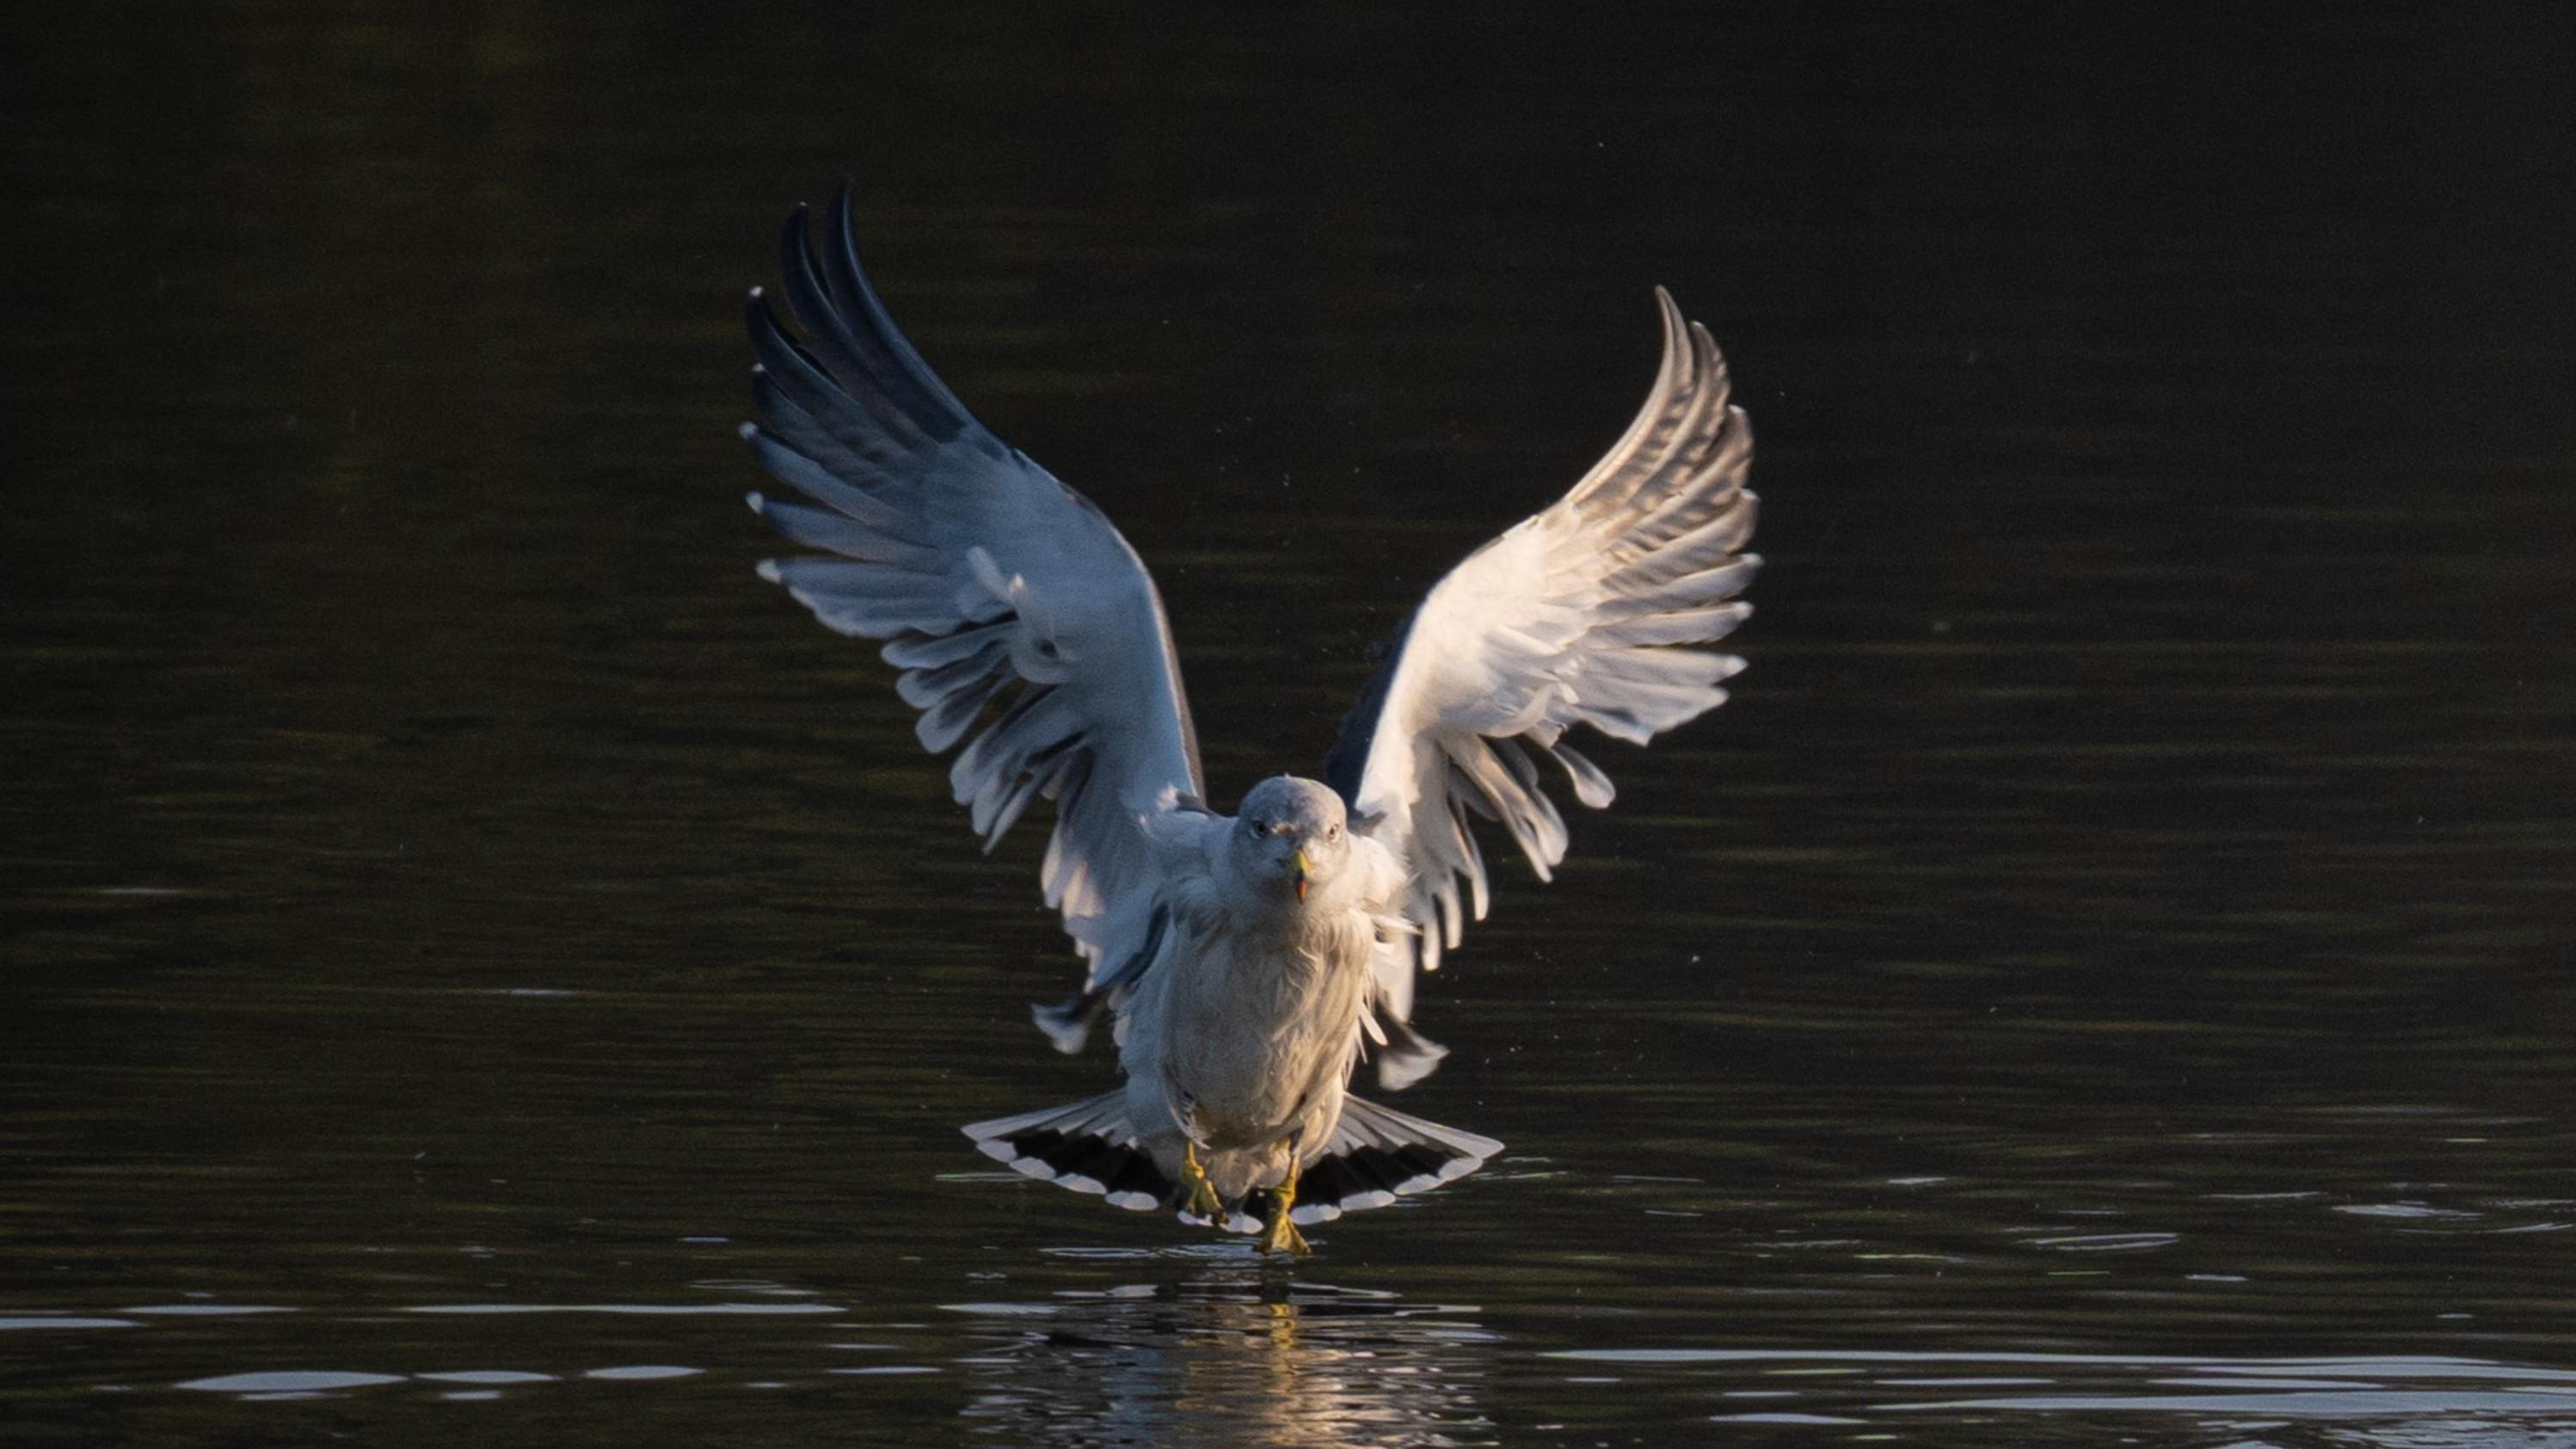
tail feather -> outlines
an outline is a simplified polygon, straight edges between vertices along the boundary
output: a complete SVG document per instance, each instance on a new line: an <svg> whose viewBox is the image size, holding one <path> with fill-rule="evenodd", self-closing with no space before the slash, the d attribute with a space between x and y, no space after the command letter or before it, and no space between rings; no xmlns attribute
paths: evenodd
<svg viewBox="0 0 2576 1449"><path fill-rule="evenodd" d="M1028 1176L1050 1181L1077 1191L1105 1196L1110 1205L1133 1210L1152 1210L1168 1204L1177 1188L1141 1147L1126 1115L1124 1089L1064 1106L972 1124L962 1129L981 1152Z"/></svg>
<svg viewBox="0 0 2576 1449"><path fill-rule="evenodd" d="M1423 1191L1472 1173L1505 1148L1499 1141L1411 1116L1355 1096L1345 1097L1341 1118L1323 1156L1309 1161L1300 1175L1292 1219L1301 1225L1333 1220L1345 1212L1390 1206L1401 1196Z"/></svg>
<svg viewBox="0 0 2576 1449"><path fill-rule="evenodd" d="M1344 1098L1343 1112L1323 1155L1306 1162L1298 1181L1292 1219L1301 1226L1334 1220L1345 1213L1393 1205L1398 1199L1471 1174L1504 1149L1499 1141L1434 1123L1353 1096ZM970 1125L962 1130L982 1152L1024 1174L1097 1196L1122 1209L1147 1210L1177 1206L1179 1188L1139 1143L1121 1089L1071 1104ZM1258 1233L1272 1210L1273 1193L1261 1188L1229 1206L1217 1226L1236 1233ZM1184 1212L1184 1221L1205 1222Z"/></svg>

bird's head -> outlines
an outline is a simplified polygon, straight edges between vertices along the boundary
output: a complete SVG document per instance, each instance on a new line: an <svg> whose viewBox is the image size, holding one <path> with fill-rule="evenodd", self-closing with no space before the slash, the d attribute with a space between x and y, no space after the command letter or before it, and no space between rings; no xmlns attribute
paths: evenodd
<svg viewBox="0 0 2576 1449"><path fill-rule="evenodd" d="M1239 873L1256 884L1274 884L1302 904L1339 877L1351 851L1344 804L1334 791L1317 781L1281 775L1262 782L1246 795L1239 809L1230 846Z"/></svg>

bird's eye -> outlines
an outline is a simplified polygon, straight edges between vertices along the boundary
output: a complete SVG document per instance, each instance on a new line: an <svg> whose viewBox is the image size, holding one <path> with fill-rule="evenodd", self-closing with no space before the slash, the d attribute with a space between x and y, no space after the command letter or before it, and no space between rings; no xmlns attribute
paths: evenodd
<svg viewBox="0 0 2576 1449"><path fill-rule="evenodd" d="M1338 840L1342 834L1342 826L1338 823L1328 826L1327 839Z"/></svg>

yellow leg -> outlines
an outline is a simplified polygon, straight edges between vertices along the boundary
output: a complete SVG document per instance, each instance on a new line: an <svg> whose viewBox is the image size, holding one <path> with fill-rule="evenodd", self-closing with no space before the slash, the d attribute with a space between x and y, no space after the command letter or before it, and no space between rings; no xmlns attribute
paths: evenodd
<svg viewBox="0 0 2576 1449"><path fill-rule="evenodd" d="M1199 1162L1195 1142L1185 1142L1181 1185L1186 1190L1182 1210L1195 1216L1205 1217L1213 1222L1223 1217L1222 1203Z"/></svg>
<svg viewBox="0 0 2576 1449"><path fill-rule="evenodd" d="M1289 1216L1295 1201L1296 1170L1292 1167L1290 1174L1274 1191L1274 1206L1260 1241L1260 1250L1265 1253L1286 1253L1298 1256L1308 1255L1312 1251Z"/></svg>

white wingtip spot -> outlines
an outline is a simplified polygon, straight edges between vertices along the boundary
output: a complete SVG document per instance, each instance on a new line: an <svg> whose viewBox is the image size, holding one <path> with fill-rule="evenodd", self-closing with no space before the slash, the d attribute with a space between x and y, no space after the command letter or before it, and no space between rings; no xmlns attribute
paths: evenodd
<svg viewBox="0 0 2576 1449"><path fill-rule="evenodd" d="M1033 1157L1015 1157L1010 1160L1011 1167L1022 1174L1039 1180L1053 1182L1056 1177L1056 1170L1040 1159Z"/></svg>
<svg viewBox="0 0 2576 1449"><path fill-rule="evenodd" d="M749 508L756 514L762 513L765 500L762 494L757 491L750 491L745 496L746 502Z"/></svg>
<svg viewBox="0 0 2576 1449"><path fill-rule="evenodd" d="M1016 1151L1007 1142L997 1139L980 1140L975 1144L978 1151L987 1156L1006 1163L1012 1163L1017 1156Z"/></svg>
<svg viewBox="0 0 2576 1449"><path fill-rule="evenodd" d="M758 432L758 424L748 421L737 424L737 436L747 442L755 438Z"/></svg>
<svg viewBox="0 0 2576 1449"><path fill-rule="evenodd" d="M1110 1206L1133 1211L1150 1211L1160 1206L1160 1200L1151 1194L1130 1191L1109 1194L1106 1199Z"/></svg>
<svg viewBox="0 0 2576 1449"><path fill-rule="evenodd" d="M765 581L774 584L782 583L782 574L777 560L762 560L756 565L755 574Z"/></svg>

